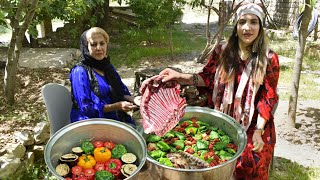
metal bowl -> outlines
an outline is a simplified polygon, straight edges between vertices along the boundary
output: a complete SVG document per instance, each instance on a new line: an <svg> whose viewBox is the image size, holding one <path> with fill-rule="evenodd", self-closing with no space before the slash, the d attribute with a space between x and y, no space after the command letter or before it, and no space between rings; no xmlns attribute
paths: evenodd
<svg viewBox="0 0 320 180"><path fill-rule="evenodd" d="M107 119L92 119L80 121L73 123L69 124L58 131L50 138L45 148L44 154L45 162L49 169L51 173L60 179L65 179L55 172L55 167L59 164L59 160L60 156L69 152L70 152L73 147L79 146L80 140L94 139L103 141L110 140L114 142L122 144L127 147L128 152L132 152L137 156L138 166L138 170L126 179L138 179L138 173L141 169L145 163L146 159L146 144L144 139L141 134L137 132L134 128L124 123L118 121Z"/></svg>
<svg viewBox="0 0 320 180"><path fill-rule="evenodd" d="M185 113L184 117L179 121L184 121L189 119L193 117L197 117L199 121L200 120L216 127L220 128L226 132L237 146L238 150L234 157L226 162L216 166L208 168L200 169L182 169L169 167L161 164L148 155L146 165L150 173L149 174L153 179L174 180L183 180L187 179L206 180L212 179L219 180L230 180L232 176L235 166L237 160L244 150L247 142L247 138L246 133L239 123L231 117L218 111L208 108L188 106ZM142 134L146 138L147 134Z"/></svg>

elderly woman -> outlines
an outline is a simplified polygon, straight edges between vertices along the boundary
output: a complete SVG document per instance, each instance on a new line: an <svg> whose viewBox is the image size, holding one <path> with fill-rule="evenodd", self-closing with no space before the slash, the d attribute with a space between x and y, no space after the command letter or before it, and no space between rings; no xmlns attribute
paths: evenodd
<svg viewBox="0 0 320 180"><path fill-rule="evenodd" d="M208 96L207 106L223 112L235 118L243 127L246 131L248 139L246 148L241 156L238 160L234 174L235 179L251 179L268 180L268 171L274 149L276 138L273 113L272 112L274 107L278 101L278 97L276 92L279 76L279 62L277 54L270 50L266 44L262 22L264 17L264 13L261 7L256 4L250 3L240 6L236 13L237 17L237 22L229 39L227 44L217 46L213 52L202 72L198 74L190 74L180 73L170 69L165 69L159 74L163 76L163 81L176 80L182 83L192 85L203 88Z"/></svg>
<svg viewBox="0 0 320 180"><path fill-rule="evenodd" d="M92 118L107 118L122 121L134 125L134 121L125 113L134 109L139 102L139 97L133 97L126 86L121 80L120 76L110 62L110 57L108 54L109 35L102 29L98 27L94 27L82 33L80 41L81 62L71 69L70 78L72 89L73 107L71 113L71 122Z"/></svg>

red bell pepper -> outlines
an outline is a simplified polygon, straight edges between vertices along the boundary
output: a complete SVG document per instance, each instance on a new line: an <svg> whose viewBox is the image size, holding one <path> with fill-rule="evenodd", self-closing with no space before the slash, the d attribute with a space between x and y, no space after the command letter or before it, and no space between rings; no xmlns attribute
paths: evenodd
<svg viewBox="0 0 320 180"><path fill-rule="evenodd" d="M121 160L117 159L113 159L113 158L109 160L105 163L105 169L110 172L116 177L118 177L119 176L121 171L120 172L122 164Z"/></svg>

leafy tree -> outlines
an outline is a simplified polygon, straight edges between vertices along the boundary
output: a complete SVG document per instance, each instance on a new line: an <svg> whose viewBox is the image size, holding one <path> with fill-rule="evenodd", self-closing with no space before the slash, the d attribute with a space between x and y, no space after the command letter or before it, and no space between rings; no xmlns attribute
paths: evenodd
<svg viewBox="0 0 320 180"><path fill-rule="evenodd" d="M166 25L170 24L174 24L178 17L182 15L182 11L183 5L187 2L184 0L155 0L151 1L139 0L126 0L128 4L132 10L137 16L139 26L143 29L145 28L149 29L155 27L165 28Z"/></svg>
<svg viewBox="0 0 320 180"><path fill-rule="evenodd" d="M12 29L12 34L10 44L8 50L8 56L5 69L4 82L4 93L7 100L10 105L14 104L15 84L16 74L20 52L24 35L32 20L36 10L38 4L38 0L5 0L1 2L1 7L6 7L2 9L3 14L5 14L5 18L9 19L10 23L9 24Z"/></svg>

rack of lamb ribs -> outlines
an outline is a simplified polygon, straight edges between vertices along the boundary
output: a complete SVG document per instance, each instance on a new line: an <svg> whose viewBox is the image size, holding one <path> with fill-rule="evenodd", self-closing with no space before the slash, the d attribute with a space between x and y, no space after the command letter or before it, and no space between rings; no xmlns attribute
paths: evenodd
<svg viewBox="0 0 320 180"><path fill-rule="evenodd" d="M185 112L186 104L186 99L180 96L180 85L177 81L173 81L163 82L161 76L157 75L146 80L145 84L141 86L141 90L142 95L140 107L140 111L142 118L142 125L145 133L149 134L153 132L158 136L162 136L177 125L179 121L183 116Z"/></svg>

